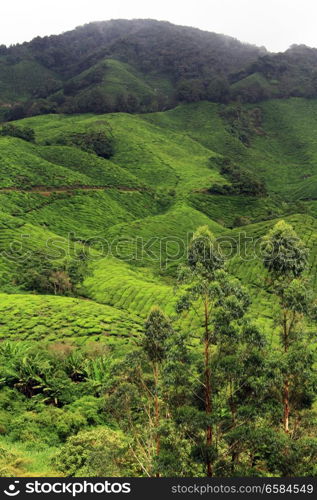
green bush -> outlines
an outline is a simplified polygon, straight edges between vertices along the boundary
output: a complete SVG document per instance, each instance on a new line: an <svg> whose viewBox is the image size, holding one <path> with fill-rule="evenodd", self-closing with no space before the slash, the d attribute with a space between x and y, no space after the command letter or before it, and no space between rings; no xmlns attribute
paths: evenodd
<svg viewBox="0 0 317 500"><path fill-rule="evenodd" d="M25 474L25 469L26 461L22 457L17 454L12 452L1 446L0 449L0 477L19 477Z"/></svg>
<svg viewBox="0 0 317 500"><path fill-rule="evenodd" d="M7 433L11 440L24 442L30 445L35 444L39 448L46 445L57 446L69 436L76 433L87 425L87 421L84 416L77 412L67 412L62 409L51 406L43 406L39 412L40 407L37 408L37 411L26 411L13 418L8 427Z"/></svg>
<svg viewBox="0 0 317 500"><path fill-rule="evenodd" d="M15 137L22 139L29 142L35 142L35 133L33 129L29 127L21 127L11 124L5 124L0 131L0 135L4 136L8 136Z"/></svg>
<svg viewBox="0 0 317 500"><path fill-rule="evenodd" d="M234 195L240 195L258 197L263 197L267 195L267 191L264 182L257 177L254 173L247 169L231 164L227 164L222 167L220 173L227 178L232 183L229 185L216 183L208 190L211 194Z"/></svg>
<svg viewBox="0 0 317 500"><path fill-rule="evenodd" d="M107 427L99 427L92 430L79 432L78 434L69 438L54 460L54 466L64 474L68 476L75 476L79 477L88 476L113 476L117 477L129 475L129 463L128 440L121 431L111 429Z"/></svg>
<svg viewBox="0 0 317 500"><path fill-rule="evenodd" d="M83 281L86 270L86 265L84 260L73 261L69 263L58 263L50 259L45 252L39 251L35 251L19 264L16 270L16 283L24 289L44 294L64 295L68 296L76 293L76 285Z"/></svg>
<svg viewBox="0 0 317 500"><path fill-rule="evenodd" d="M103 131L76 132L61 136L56 139L54 143L58 145L76 146L86 152L94 153L98 156L103 158L108 159L112 157L114 153L114 143L110 127L107 133ZM46 144L52 144L51 142Z"/></svg>
<svg viewBox="0 0 317 500"><path fill-rule="evenodd" d="M251 219L248 217L242 216L238 216L234 219L233 224L234 227L239 227L247 225L251 223Z"/></svg>

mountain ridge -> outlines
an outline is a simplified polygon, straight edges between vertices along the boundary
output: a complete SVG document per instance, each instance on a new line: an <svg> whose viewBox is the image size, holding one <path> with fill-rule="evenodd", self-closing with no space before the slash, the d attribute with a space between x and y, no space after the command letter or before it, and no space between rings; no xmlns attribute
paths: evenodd
<svg viewBox="0 0 317 500"><path fill-rule="evenodd" d="M229 368L212 376L224 380L213 400L217 405L215 428L231 428L228 377L232 370L231 346L244 356L253 344L267 346L268 360L255 383L253 376L261 358L251 356L250 379L239 379L247 393L256 385L260 392L284 379L270 376L279 362L284 370L285 358L275 358L282 332L279 300L268 285L268 271L263 264L261 243L277 222L290 223L310 253L303 283L312 287L307 300L313 300L317 291L317 98L306 98L314 93L315 50L293 46L287 54L262 55L235 73L226 74L207 65L211 52L198 53L202 44L190 38L182 57L175 58L184 39L168 27L169 36L178 42L168 51L169 40L160 41L161 24L157 23L157 33L142 39L140 32L116 39L112 54L106 46L88 51L82 47L98 43L93 35L75 46L61 39L34 41L33 52L25 45L0 56L0 97L14 118L14 113L24 119L0 126L0 364L0 444L4 456L0 463L3 473L9 477L69 475L69 467L60 469L56 461L73 441L86 455L87 441L80 445L82 434L94 437L96 432L117 429L119 443L124 431L130 442L143 426L147 451L153 426L144 427L138 387L140 375L152 394L152 366L142 369L144 321L154 306L159 306L171 320L177 336L170 339L169 365L178 363L177 347L184 337L194 357L195 401L200 399L200 358L204 348L199 342L207 330L200 314L203 306L179 316L176 307L184 287L180 282L180 265L187 261L189 241L198 228L207 227L213 234L230 272L229 295L219 296L221 305L230 299L230 309L221 310L211 298L211 321L241 308L235 299L241 283L252 301L248 314L254 328L244 330L245 322L240 316L242 330L231 330L231 320L221 326L220 334L226 339L223 362ZM240 454L243 475L286 476L285 469L272 468L266 457L291 460L291 475L311 475L312 469L293 468L293 448L299 461L314 465L306 441L316 434L316 394L306 387L305 369L297 393L304 403L291 416L292 433L283 436L280 455L276 455L276 437L280 436L283 415L282 392L274 390L259 411L259 399L256 391L253 426L260 434L249 434L263 456L253 468L254 447ZM171 444L183 462L183 451L192 462L194 455L179 431L199 407L194 406L177 428L171 419ZM219 432L221 456L218 473L233 476L231 439L238 435ZM299 332L315 333L316 309L314 319L299 317ZM241 406L232 419L242 430L250 406ZM218 64L223 49L230 66L234 53L225 47L226 40L218 37ZM191 469L184 467L184 474L203 474L201 458ZM72 67L64 48L83 53ZM137 468L122 470L122 477L144 473ZM171 380L179 398L184 399L174 374ZM205 437L201 424L206 417L200 413L196 431ZM302 421L299 440L293 432L300 415ZM103 469L88 474L107 477L109 469ZM35 58L34 45L48 67ZM131 432L126 415L138 424ZM293 360L298 361L298 347L295 343ZM316 361L315 346L311 349L312 363ZM218 285L213 280L210 288L212 295ZM58 65L66 71L62 75L56 70ZM170 74L161 70L170 64ZM194 387L190 380L186 394ZM215 367L221 358L212 358ZM162 476L176 473L163 470ZM229 468L223 469L223 456ZM307 96L291 96L300 92Z"/></svg>
<svg viewBox="0 0 317 500"><path fill-rule="evenodd" d="M272 98L305 97L317 97L317 50L303 45L293 45L283 53L270 53L264 48L241 42L233 37L184 26L175 25L169 22L146 19L130 20L122 19L89 23L61 34L35 38L31 41L8 47L0 45L0 117L6 121L48 113L102 113L117 112L140 113L162 111L173 108L181 102L196 102L204 100L226 104L230 102L255 103Z"/></svg>
<svg viewBox="0 0 317 500"><path fill-rule="evenodd" d="M167 22L151 20L114 20L110 21L90 23L59 35L37 37L31 41L9 47L0 46L0 102L7 119L17 119L47 112L105 112L114 111L133 112L156 111L172 107L184 100L199 100L203 97L222 99L219 87L226 86L226 79L228 74L242 69L262 54L264 49L240 42L232 37L208 32L193 28L177 26ZM201 80L202 89L196 89L197 80ZM17 84L23 80L23 89ZM205 94L188 96L188 85L190 94Z"/></svg>

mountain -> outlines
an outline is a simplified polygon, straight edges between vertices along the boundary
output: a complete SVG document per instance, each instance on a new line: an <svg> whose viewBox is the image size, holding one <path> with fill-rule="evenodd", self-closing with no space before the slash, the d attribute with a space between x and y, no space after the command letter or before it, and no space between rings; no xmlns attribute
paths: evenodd
<svg viewBox="0 0 317 500"><path fill-rule="evenodd" d="M62 35L42 38L21 45L0 48L0 97L4 118L11 121L0 125L0 422L1 474L9 477L70 475L88 477L155 475L155 436L152 411L156 368L142 350L146 319L153 306L159 306L173 324L166 363L160 374L162 385L159 406L169 408L162 431L161 475L204 475L205 430L206 415L202 403L202 365L206 324L202 319L200 304L179 316L176 306L181 292L198 289L179 282L179 269L186 261L189 240L198 227L206 226L218 240L231 276L222 283L226 272L216 272L220 282L211 281L210 327L223 344L212 344L214 429L220 453L214 454L216 476L312 476L316 471L316 380L310 376L316 363L317 225L317 100L314 93L316 50L295 45L283 54L271 54L228 37L150 20L118 21L85 25ZM290 282L295 289L284 315L263 260L263 236L284 220L292 226L310 252L304 275ZM291 434L283 428L285 372L295 369L291 382ZM294 337L285 335L292 345L281 346L281 323L286 319ZM241 297L251 297L247 316L240 317ZM193 448L192 441L196 435L202 440ZM302 340L310 346L304 351Z"/></svg>
<svg viewBox="0 0 317 500"><path fill-rule="evenodd" d="M113 20L105 22L94 22L57 36L38 37L30 42L8 47L0 46L0 114L6 121L45 113L126 112L150 112L168 109L182 102L194 102L205 100L224 103L235 101L256 103L270 98L317 97L317 50L304 46L293 46L283 54L269 54L266 49L239 42L234 38L187 27L177 26L167 22L148 20Z"/></svg>
<svg viewBox="0 0 317 500"><path fill-rule="evenodd" d="M213 100L226 99L228 92L227 76L244 68L258 58L266 49L242 43L233 38L192 28L176 26L169 23L150 20L116 20L91 23L58 36L38 37L30 42L10 47L0 46L0 106L7 114L7 119L16 119L24 116L52 112L64 112L153 111L170 107L183 100L198 100L205 98Z"/></svg>
<svg viewBox="0 0 317 500"><path fill-rule="evenodd" d="M260 57L257 61L252 63L242 71L234 75L231 75L231 96L234 100L238 98L243 102L256 102L271 98L305 97L309 98L317 96L317 50L303 45L294 45L283 53L275 54L268 54Z"/></svg>

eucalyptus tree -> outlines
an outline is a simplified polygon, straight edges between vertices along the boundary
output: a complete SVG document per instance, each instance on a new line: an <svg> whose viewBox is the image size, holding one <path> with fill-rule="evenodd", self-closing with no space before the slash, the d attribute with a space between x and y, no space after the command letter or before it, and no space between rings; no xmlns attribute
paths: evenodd
<svg viewBox="0 0 317 500"><path fill-rule="evenodd" d="M313 355L308 345L309 339L309 332L307 328L307 320L312 316L314 300L309 281L302 276L308 268L308 251L304 243L298 236L292 227L284 221L279 221L263 239L263 263L268 271L268 283L269 289L278 299L280 310L278 321L280 332L280 342L282 354L279 362L281 367L282 377L281 399L283 407L283 428L286 434L290 432L290 417L293 413L296 418L296 411L312 403L315 379L313 364ZM299 422L294 418L293 432L295 432Z"/></svg>
<svg viewBox="0 0 317 500"><path fill-rule="evenodd" d="M161 414L160 409L159 389L161 365L166 357L167 351L166 344L169 337L173 332L173 330L170 322L159 307L153 307L145 323L144 336L142 344L145 353L152 366L153 373L154 389L153 391L154 409L155 440L156 444L156 457L159 457L160 451L160 436L159 431ZM157 476L160 476L157 471Z"/></svg>
<svg viewBox="0 0 317 500"><path fill-rule="evenodd" d="M107 389L107 395L105 408L113 417L121 429L128 435L132 436L131 452L140 468L142 474L149 477L154 475L159 476L165 474L165 469L160 460L162 454L161 445L162 428L167 417L167 393L171 394L172 390L163 390L167 377L163 381L163 371L166 365L173 364L173 357L176 346L173 341L174 333L171 323L159 307L153 307L150 312L145 322L142 335L132 343L128 352L114 365ZM175 377L169 377L169 385Z"/></svg>
<svg viewBox="0 0 317 500"><path fill-rule="evenodd" d="M214 434L214 425L218 414L214 406L214 400L220 389L214 386L217 380L216 370L219 348L224 341L236 336L239 328L239 323L243 318L250 303L248 295L238 281L226 272L224 260L217 246L216 240L206 225L196 231L189 245L187 266L181 270L180 277L183 283L183 292L177 304L177 312L182 313L189 310L194 312L198 319L198 328L203 325L202 341L203 345L203 404L205 415L204 423L205 431L205 444L199 446L198 455L200 454L205 464L207 477L213 475L213 465L217 458L217 445Z"/></svg>

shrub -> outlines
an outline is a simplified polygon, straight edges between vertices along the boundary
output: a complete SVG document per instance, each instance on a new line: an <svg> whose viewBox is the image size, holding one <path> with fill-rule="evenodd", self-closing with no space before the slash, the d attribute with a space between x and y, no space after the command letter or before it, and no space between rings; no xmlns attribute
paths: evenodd
<svg viewBox="0 0 317 500"><path fill-rule="evenodd" d="M234 195L242 195L256 197L262 197L267 195L266 187L263 181L258 178L255 174L247 169L231 164L226 164L222 166L220 172L232 183L229 185L222 185L218 183L213 185L208 191L213 194Z"/></svg>
<svg viewBox="0 0 317 500"><path fill-rule="evenodd" d="M249 147L252 139L255 135L263 135L262 125L263 117L261 108L256 107L252 109L247 109L241 106L241 104L233 104L222 108L219 113L220 117L226 122L228 131L242 142L245 146Z"/></svg>
<svg viewBox="0 0 317 500"><path fill-rule="evenodd" d="M8 436L14 441L21 441L30 444L36 444L37 448L41 448L47 445L54 446L58 445L71 435L76 433L86 426L87 422L84 416L77 412L68 412L56 407L49 406L47 407L42 407L42 412L40 407L37 408L37 412L33 411L26 411L13 418L8 429Z"/></svg>
<svg viewBox="0 0 317 500"><path fill-rule="evenodd" d="M234 227L239 227L247 225L251 223L251 219L247 217L243 216L238 216L234 219L233 224Z"/></svg>
<svg viewBox="0 0 317 500"><path fill-rule="evenodd" d="M128 441L124 434L120 431L111 429L107 427L98 427L93 430L79 432L77 435L70 437L62 448L60 452L54 459L54 466L63 473L69 476L75 476L79 477L88 476L109 476L116 477L128 475Z"/></svg>
<svg viewBox="0 0 317 500"><path fill-rule="evenodd" d="M25 468L27 465L27 461L21 456L15 453L13 453L7 449L1 446L0 451L1 458L0 459L0 477L20 477L25 474Z"/></svg>
<svg viewBox="0 0 317 500"><path fill-rule="evenodd" d="M3 124L1 131L0 130L0 135L4 136L8 136L15 137L22 139L29 142L35 142L35 133L33 129L29 127L19 127L15 125L11 124L5 124L4 126Z"/></svg>
<svg viewBox="0 0 317 500"><path fill-rule="evenodd" d="M101 131L93 131L77 133L71 133L65 136L60 136L55 140L55 144L61 145L76 146L85 151L91 153L95 153L96 155L106 159L108 159L113 156L114 152L114 145L112 133L110 127L108 132Z"/></svg>
<svg viewBox="0 0 317 500"><path fill-rule="evenodd" d="M86 270L86 265L84 261L65 263L58 263L49 259L44 252L38 251L32 253L29 257L19 264L16 273L16 283L26 290L31 291L35 291L44 294L64 295L68 296L76 293L76 285L83 280Z"/></svg>

